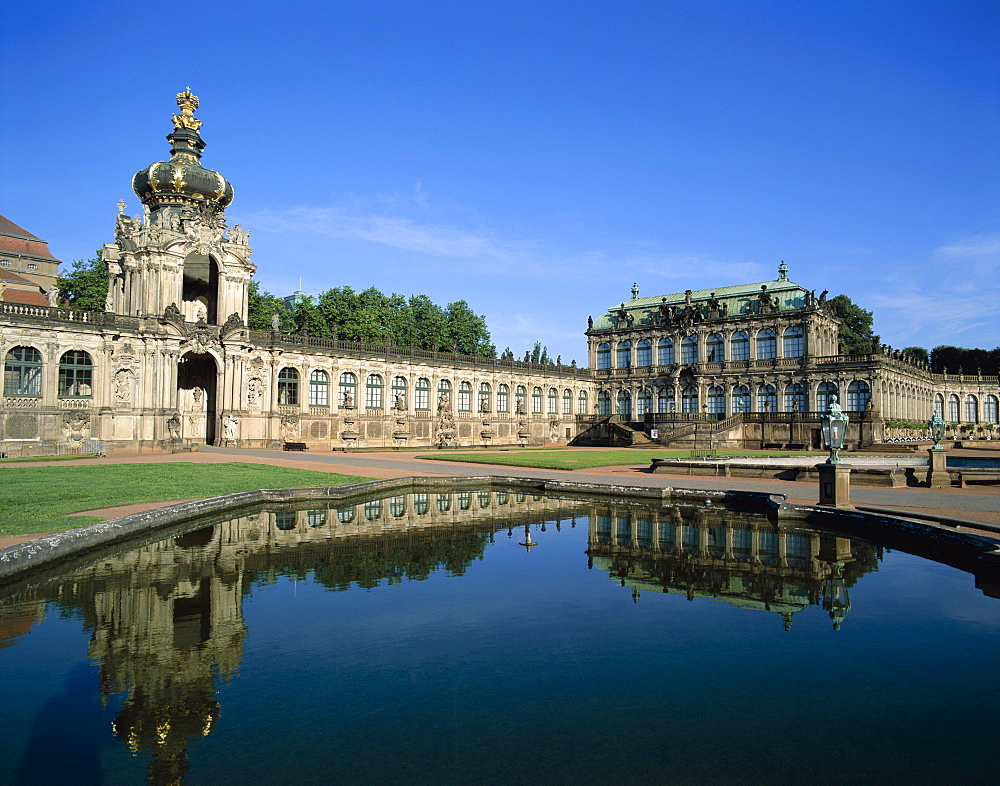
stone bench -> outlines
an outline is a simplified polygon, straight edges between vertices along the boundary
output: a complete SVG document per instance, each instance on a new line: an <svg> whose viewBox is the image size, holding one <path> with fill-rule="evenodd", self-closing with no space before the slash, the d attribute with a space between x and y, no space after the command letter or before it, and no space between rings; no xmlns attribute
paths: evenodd
<svg viewBox="0 0 1000 786"><path fill-rule="evenodd" d="M967 488L967 480L1000 481L1000 469L988 468L971 468L949 468L949 474L953 476L957 476L959 488Z"/></svg>
<svg viewBox="0 0 1000 786"><path fill-rule="evenodd" d="M284 442L282 449L286 451L304 451L308 450L307 444L303 442Z"/></svg>

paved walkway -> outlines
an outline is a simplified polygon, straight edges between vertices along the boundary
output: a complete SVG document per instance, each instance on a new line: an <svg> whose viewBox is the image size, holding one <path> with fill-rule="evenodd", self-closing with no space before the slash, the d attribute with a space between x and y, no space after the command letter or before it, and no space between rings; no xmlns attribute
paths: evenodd
<svg viewBox="0 0 1000 786"><path fill-rule="evenodd" d="M667 487L741 490L783 494L792 502L815 504L819 495L815 482L798 482L759 478L726 478L650 473L648 469L653 452L637 451L635 464L568 471L427 460L426 456L439 454L427 451L390 451L357 453L311 452L293 453L268 450L204 447L197 452L173 454L146 454L86 459L71 464L171 463L178 462L218 463L238 461L379 478L440 475L467 476L494 475L542 479L567 478L581 482L636 485L663 488ZM920 513L929 513L1000 525L1000 485L976 485L962 489L955 487L939 489L852 487L852 501L858 504L876 505ZM144 503L80 512L109 518L150 509L176 502ZM950 456L1000 457L1000 449L968 448L949 451ZM39 534L0 538L0 548L37 537ZM54 462L33 462L24 466L66 466L66 461Z"/></svg>

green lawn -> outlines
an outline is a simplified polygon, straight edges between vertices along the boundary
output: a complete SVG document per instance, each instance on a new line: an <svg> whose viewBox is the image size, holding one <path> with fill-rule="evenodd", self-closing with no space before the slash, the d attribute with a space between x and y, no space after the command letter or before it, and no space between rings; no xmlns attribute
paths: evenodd
<svg viewBox="0 0 1000 786"><path fill-rule="evenodd" d="M455 453L421 456L426 459L433 460L566 470L583 469L604 466L633 465L648 465L653 458L687 458L705 455L705 451L642 449L623 449L619 450L585 451L559 450L520 452L495 451L471 453ZM718 450L717 455L734 456L766 456L773 457L804 454L795 454L745 450Z"/></svg>
<svg viewBox="0 0 1000 786"><path fill-rule="evenodd" d="M180 462L176 463L38 467L0 467L0 535L59 531L102 520L95 516L75 516L67 518L70 513L132 503L209 497L227 493L264 488L288 488L341 485L371 479L338 474L245 463L208 464Z"/></svg>

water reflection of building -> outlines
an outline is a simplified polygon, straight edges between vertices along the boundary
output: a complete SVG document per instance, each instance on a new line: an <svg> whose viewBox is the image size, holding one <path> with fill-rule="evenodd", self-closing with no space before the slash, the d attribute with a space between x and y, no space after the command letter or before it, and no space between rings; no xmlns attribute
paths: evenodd
<svg viewBox="0 0 1000 786"><path fill-rule="evenodd" d="M828 611L837 630L850 607L847 590L863 574L876 568L877 548L866 542L814 531L784 527L759 514L742 513L715 506L675 506L659 510L607 506L591 510L588 553L594 567L608 571L610 578L632 588L632 597L637 602L642 591L682 594L689 598L711 598L743 609L771 611L782 615L786 631L791 629L793 614L815 604Z"/></svg>
<svg viewBox="0 0 1000 786"><path fill-rule="evenodd" d="M425 578L438 569L461 575L482 553L497 529L542 523L565 516L565 503L522 492L492 491L412 493L340 503L335 507L278 506L178 529L179 535L132 548L125 543L107 556L89 558L50 583L14 594L0 606L0 647L15 640L44 618L47 601L80 616L91 635L89 654L98 664L102 702L124 693L124 702L113 723L114 733L136 753L150 754L149 777L155 782L178 783L188 769L187 749L191 741L210 733L222 710L215 694L215 678L235 676L242 658L246 633L241 602L256 583L274 581L277 576L307 577L334 591Z"/></svg>

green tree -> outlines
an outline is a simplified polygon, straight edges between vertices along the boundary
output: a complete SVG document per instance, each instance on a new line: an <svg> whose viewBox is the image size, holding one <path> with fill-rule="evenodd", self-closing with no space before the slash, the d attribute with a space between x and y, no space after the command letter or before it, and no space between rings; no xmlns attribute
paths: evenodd
<svg viewBox="0 0 1000 786"><path fill-rule="evenodd" d="M907 347L902 350L903 353L913 359L922 362L929 362L929 354L928 350L922 347L913 346Z"/></svg>
<svg viewBox="0 0 1000 786"><path fill-rule="evenodd" d="M984 374L991 375L996 375L1000 369L1000 347L990 350L961 348L949 345L941 345L933 349L930 354L930 362L933 371L937 373L953 373L975 374L980 371Z"/></svg>
<svg viewBox="0 0 1000 786"><path fill-rule="evenodd" d="M474 313L468 303L464 299L448 304L446 311L447 339L456 352L463 354L485 357L494 357L495 349L490 342L490 336L484 317Z"/></svg>
<svg viewBox="0 0 1000 786"><path fill-rule="evenodd" d="M74 260L69 272L57 278L56 287L58 288L60 301L70 308L83 311L104 311L108 290L108 272L107 265L101 258L101 253L99 249L92 260Z"/></svg>
<svg viewBox="0 0 1000 786"><path fill-rule="evenodd" d="M307 297L297 303L294 308L293 313L296 326L295 330L299 334L316 337L329 337L331 333L329 326L321 309L313 302L312 298Z"/></svg>
<svg viewBox="0 0 1000 786"><path fill-rule="evenodd" d="M288 331L296 329L297 325L292 311L283 300L269 293L261 291L259 282L251 279L248 290L248 302L247 323L251 330L266 331L272 331L272 318L276 313L279 317L279 328Z"/></svg>
<svg viewBox="0 0 1000 786"><path fill-rule="evenodd" d="M414 320L416 337L415 346L420 349L432 351L445 351L450 348L446 346L448 329L447 316L444 310L434 303L425 295L414 295L409 298L409 306Z"/></svg>
<svg viewBox="0 0 1000 786"><path fill-rule="evenodd" d="M875 351L876 337L873 331L873 314L853 303L848 296L840 294L830 300L835 316L840 320L839 339L843 354L867 354Z"/></svg>

